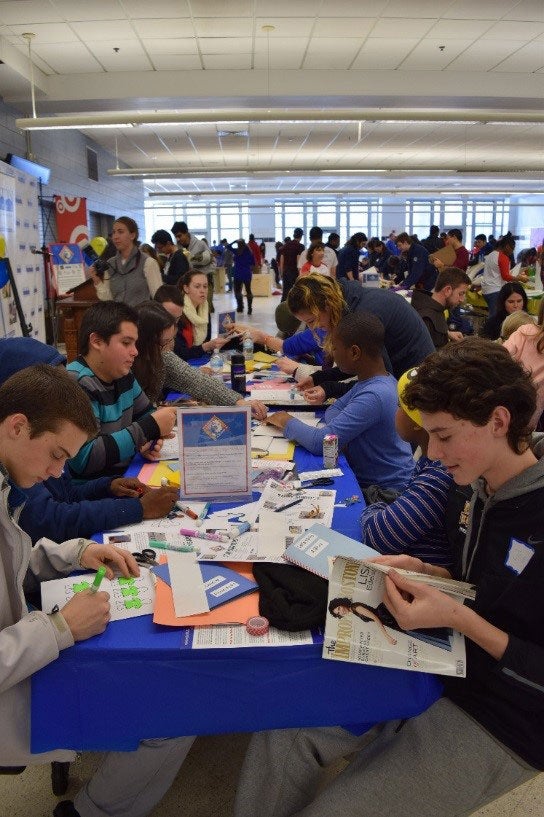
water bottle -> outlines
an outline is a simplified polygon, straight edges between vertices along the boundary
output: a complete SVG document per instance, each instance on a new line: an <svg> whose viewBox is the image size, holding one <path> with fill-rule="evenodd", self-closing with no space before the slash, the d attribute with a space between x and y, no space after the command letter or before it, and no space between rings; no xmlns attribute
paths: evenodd
<svg viewBox="0 0 544 817"><path fill-rule="evenodd" d="M219 379L222 379L223 367L223 360L221 355L218 350L219 349L214 349L212 356L209 363L209 366L212 370L212 376Z"/></svg>
<svg viewBox="0 0 544 817"><path fill-rule="evenodd" d="M253 360L254 356L254 344L252 339L250 335L245 335L243 342L243 352L245 360L248 361Z"/></svg>
<svg viewBox="0 0 544 817"><path fill-rule="evenodd" d="M239 353L231 355L231 386L232 390L237 392L244 397L246 393L246 384L245 361L244 355Z"/></svg>

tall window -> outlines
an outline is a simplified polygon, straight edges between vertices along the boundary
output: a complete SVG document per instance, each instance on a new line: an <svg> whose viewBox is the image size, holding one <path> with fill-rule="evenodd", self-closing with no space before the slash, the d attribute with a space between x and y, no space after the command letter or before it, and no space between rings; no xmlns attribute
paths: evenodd
<svg viewBox="0 0 544 817"><path fill-rule="evenodd" d="M453 228L460 228L463 234L463 244L470 249L473 245L475 235L482 233L487 235L493 234L497 237L505 233L508 229L510 207L507 199L487 199L449 198L440 200L406 199L406 221L408 232L412 234L416 233L420 239L427 236L431 224L436 224L442 230L446 231Z"/></svg>

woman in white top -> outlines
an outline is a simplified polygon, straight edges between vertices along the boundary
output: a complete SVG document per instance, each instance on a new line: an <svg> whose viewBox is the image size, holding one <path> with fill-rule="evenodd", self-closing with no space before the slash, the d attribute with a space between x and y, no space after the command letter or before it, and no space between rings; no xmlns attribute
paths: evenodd
<svg viewBox="0 0 544 817"><path fill-rule="evenodd" d="M484 270L481 278L477 278L475 283L481 285L482 294L488 306L489 318L495 314L500 291L504 283L516 280L526 282L528 277L525 273L521 273L517 276L511 276L510 258L515 248L515 241L509 237L505 237L497 242L496 248L485 257Z"/></svg>
<svg viewBox="0 0 544 817"><path fill-rule="evenodd" d="M303 276L313 273L319 273L325 275L330 276L330 270L324 262L325 252L325 245L321 242L319 242L309 248L306 255L307 261L301 267L298 275Z"/></svg>
<svg viewBox="0 0 544 817"><path fill-rule="evenodd" d="M112 241L117 251L116 255L107 261L107 268L102 272L98 272L95 266L91 267L91 274L96 287L97 296L101 300L121 301L133 306L147 299L151 299L162 282L160 270L157 261L141 251L138 245L138 226L134 220L123 215L114 222L112 233Z"/></svg>

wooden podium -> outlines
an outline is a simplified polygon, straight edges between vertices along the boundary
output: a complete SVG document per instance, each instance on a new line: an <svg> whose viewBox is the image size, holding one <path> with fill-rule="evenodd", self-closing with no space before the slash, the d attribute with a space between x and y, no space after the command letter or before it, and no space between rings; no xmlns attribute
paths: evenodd
<svg viewBox="0 0 544 817"><path fill-rule="evenodd" d="M68 363L76 359L79 354L79 332L83 316L88 308L98 301L94 284L92 279L88 279L73 289L69 295L57 299L56 306L63 320L64 340L66 347L66 354Z"/></svg>

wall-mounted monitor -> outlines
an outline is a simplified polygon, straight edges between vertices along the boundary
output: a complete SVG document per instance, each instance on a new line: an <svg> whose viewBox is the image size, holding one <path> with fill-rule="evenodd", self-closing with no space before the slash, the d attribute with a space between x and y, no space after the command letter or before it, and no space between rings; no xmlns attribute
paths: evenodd
<svg viewBox="0 0 544 817"><path fill-rule="evenodd" d="M48 168L37 163L11 153L8 153L5 159L6 163L39 179L44 184L48 184L50 178L51 170Z"/></svg>

